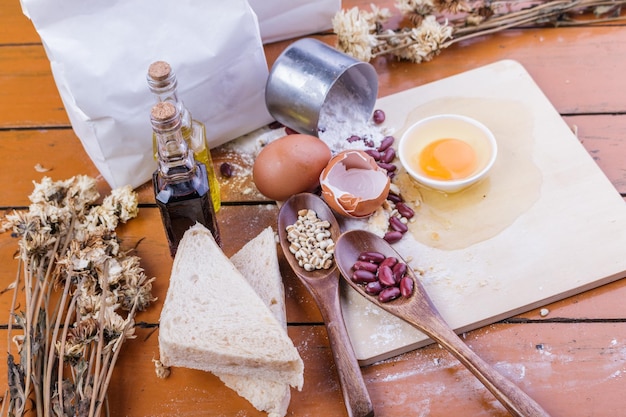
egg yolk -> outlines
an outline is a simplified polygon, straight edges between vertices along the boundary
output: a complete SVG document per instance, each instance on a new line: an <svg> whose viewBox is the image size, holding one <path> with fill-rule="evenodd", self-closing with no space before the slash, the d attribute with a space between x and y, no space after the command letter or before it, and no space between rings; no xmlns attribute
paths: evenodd
<svg viewBox="0 0 626 417"><path fill-rule="evenodd" d="M477 160L475 150L468 144L462 140L450 138L445 138L434 141L427 145L418 156L418 165L423 172L428 176L435 179L447 180L464 178L472 174L476 168L477 164Z"/></svg>

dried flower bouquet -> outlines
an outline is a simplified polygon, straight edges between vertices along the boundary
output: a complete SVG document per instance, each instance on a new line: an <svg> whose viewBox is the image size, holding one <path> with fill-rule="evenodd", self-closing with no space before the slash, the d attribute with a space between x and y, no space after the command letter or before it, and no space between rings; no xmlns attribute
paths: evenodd
<svg viewBox="0 0 626 417"><path fill-rule="evenodd" d="M137 312L146 309L154 299L151 294L153 278L147 278L139 264L139 258L121 250L115 231L117 225L134 217L138 214L137 197L130 187L117 188L98 205L94 204L99 198L95 179L85 176L77 176L65 181L54 181L46 177L37 184L29 198L31 202L28 211L14 211L6 216L0 228L1 232L10 231L19 239L18 268L16 279L12 285L14 293L8 332L9 401L4 400L1 415L20 416L25 414L41 416L99 416L106 407L106 393L122 343L127 339L134 337L134 318ZM11 353L11 343L17 344L19 364ZM24 300L18 312L18 295L22 296Z"/></svg>
<svg viewBox="0 0 626 417"><path fill-rule="evenodd" d="M496 0L396 0L395 5L408 25L395 29L383 29L393 14L386 8L380 8L372 3L370 11L354 8L340 11L335 15L332 22L334 31L337 35L337 48L342 51L365 62L382 55L388 55L418 63L429 61L444 49L455 43L472 38L489 34L509 28L536 25L584 25L625 20L626 16L621 16L621 8L626 1L571 0L500 1Z"/></svg>

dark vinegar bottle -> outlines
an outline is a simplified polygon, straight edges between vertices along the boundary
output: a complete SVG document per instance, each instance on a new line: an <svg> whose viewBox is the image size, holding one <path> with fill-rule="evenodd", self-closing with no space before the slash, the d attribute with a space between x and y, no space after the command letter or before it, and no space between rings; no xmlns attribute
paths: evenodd
<svg viewBox="0 0 626 417"><path fill-rule="evenodd" d="M152 107L151 118L152 127L156 137L158 154L158 168L153 175L153 185L156 203L159 208L166 234L171 255L175 256L178 245L185 232L198 221L211 231L217 243L221 246L221 241L205 165L195 160L183 137L181 126L181 116L176 106L169 102L161 102Z"/></svg>

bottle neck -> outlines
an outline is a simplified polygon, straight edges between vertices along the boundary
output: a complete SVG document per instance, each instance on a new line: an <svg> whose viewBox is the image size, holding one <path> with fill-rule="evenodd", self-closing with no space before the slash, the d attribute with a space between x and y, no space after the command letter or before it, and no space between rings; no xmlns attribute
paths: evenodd
<svg viewBox="0 0 626 417"><path fill-rule="evenodd" d="M152 78L149 74L147 77L148 86L155 97L157 102L169 102L175 105L181 117L181 121L184 137L191 133L192 119L191 114L185 106L182 100L179 99L177 91L177 80L175 72L170 72L164 79L158 79Z"/></svg>
<svg viewBox="0 0 626 417"><path fill-rule="evenodd" d="M152 119L152 126L156 137L158 157L158 169L160 176L169 181L178 181L188 179L195 175L196 165L194 157L187 144L183 136L180 114L177 111L174 120L158 120Z"/></svg>

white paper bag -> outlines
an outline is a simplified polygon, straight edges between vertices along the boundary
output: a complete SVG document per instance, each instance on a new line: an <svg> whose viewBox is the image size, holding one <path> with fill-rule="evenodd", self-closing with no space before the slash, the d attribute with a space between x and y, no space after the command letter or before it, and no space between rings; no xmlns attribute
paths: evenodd
<svg viewBox="0 0 626 417"><path fill-rule="evenodd" d="M341 7L341 0L249 0L250 4L258 16L261 34L264 43L268 43L332 29L332 18Z"/></svg>
<svg viewBox="0 0 626 417"><path fill-rule="evenodd" d="M73 128L91 159L112 188L129 184L135 187L149 180L156 166L152 153L150 110L155 101L147 86L146 75L149 64L156 60L164 60L170 63L177 75L179 96L195 118L206 124L209 146L214 147L272 121L264 102L264 89L268 71L256 17L246 0L213 1L203 0L21 0L24 13L31 19L41 38L50 61L53 75Z"/></svg>

